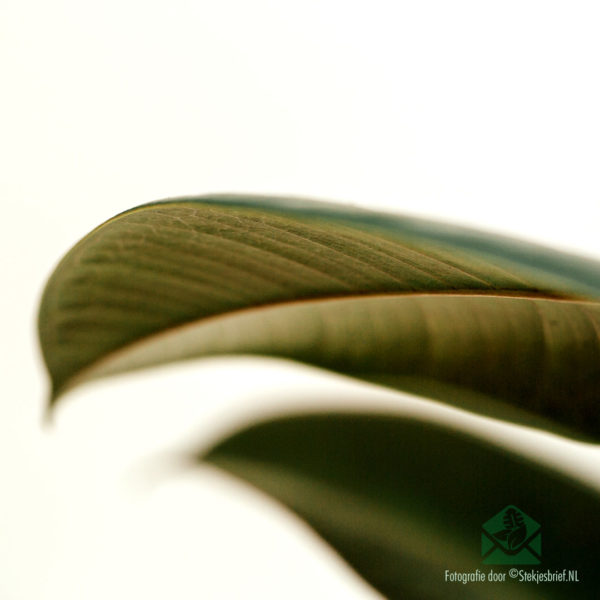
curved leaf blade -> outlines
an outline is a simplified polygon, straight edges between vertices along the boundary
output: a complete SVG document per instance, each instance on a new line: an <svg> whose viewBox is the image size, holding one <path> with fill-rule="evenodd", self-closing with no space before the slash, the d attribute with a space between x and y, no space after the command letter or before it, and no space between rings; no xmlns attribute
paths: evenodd
<svg viewBox="0 0 600 600"><path fill-rule="evenodd" d="M490 411L488 399L505 401L589 435L599 434L596 400L600 387L597 302L582 302L600 291L600 283L589 261L565 257L552 263L556 253L531 246L515 246L512 242L456 228L316 203L255 198L200 198L150 204L119 215L93 231L68 253L49 280L40 306L39 329L43 353L52 377L54 398L74 384L111 372L212 353L254 352L292 358L389 385L444 398L472 398L480 410ZM245 323L247 339L233 331L221 346L206 339L215 323L240 326L239 317ZM265 322L274 328L264 340L256 341ZM305 331L300 343L296 317ZM579 265L568 273L563 263ZM390 306L379 295L389 296Z"/></svg>
<svg viewBox="0 0 600 600"><path fill-rule="evenodd" d="M597 492L551 469L538 465L472 436L423 421L375 414L323 414L289 417L260 423L236 433L200 457L271 495L300 516L337 550L367 581L389 598L488 598L497 594L512 598L555 598L592 597L599 587L596 563L600 547L600 499ZM503 584L451 584L444 581L445 570L460 572L490 569L482 564L481 525L508 503L515 504L542 523L544 571L578 570L580 584L513 583L509 578ZM494 571L509 570L501 566Z"/></svg>
<svg viewBox="0 0 600 600"><path fill-rule="evenodd" d="M513 549L517 549L521 544L525 540L527 531L524 525L516 528L512 531L508 537L508 544L509 548Z"/></svg>
<svg viewBox="0 0 600 600"><path fill-rule="evenodd" d="M297 302L239 312L231 315L204 320L166 332L114 353L81 374L86 379L119 373L165 362L220 355L240 354L273 355L303 362L362 379L440 399L448 403L480 413L552 430L566 435L595 438L600 434L600 414L597 403L600 393L600 344L597 333L600 329L600 306L596 303L513 297L438 294L422 295L365 296L340 299Z"/></svg>
<svg viewBox="0 0 600 600"><path fill-rule="evenodd" d="M282 212L300 219L318 220L354 227L381 235L407 240L412 240L418 245L424 243L432 247L450 248L471 258L477 256L491 264L502 264L505 271L521 273L528 278L545 281L544 287L552 282L551 286L585 296L598 297L600 293L599 265L597 261L521 240L465 227L418 218L369 210L354 206L309 200L300 198L221 194L212 196L182 198L178 200L237 207L251 207L276 212Z"/></svg>

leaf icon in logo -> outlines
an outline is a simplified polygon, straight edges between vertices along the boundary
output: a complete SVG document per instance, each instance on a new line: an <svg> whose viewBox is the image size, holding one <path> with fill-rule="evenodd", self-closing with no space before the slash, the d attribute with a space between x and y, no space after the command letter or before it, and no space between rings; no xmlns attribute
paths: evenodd
<svg viewBox="0 0 600 600"><path fill-rule="evenodd" d="M493 534L496 538L500 540L505 541L510 534L512 530L502 530Z"/></svg>
<svg viewBox="0 0 600 600"><path fill-rule="evenodd" d="M522 514L516 508L508 508L504 515L503 520L504 529L492 535L498 539L505 542L510 550L514 550L525 540L527 532L527 528Z"/></svg>
<svg viewBox="0 0 600 600"><path fill-rule="evenodd" d="M516 549L525 539L527 531L526 526L522 525L511 532L508 537L507 541L508 545L511 550Z"/></svg>

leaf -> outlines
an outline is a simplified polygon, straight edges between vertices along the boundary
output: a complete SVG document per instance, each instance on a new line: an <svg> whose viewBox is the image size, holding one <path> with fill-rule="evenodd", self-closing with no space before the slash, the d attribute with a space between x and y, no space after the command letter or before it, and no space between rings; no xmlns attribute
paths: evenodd
<svg viewBox="0 0 600 600"><path fill-rule="evenodd" d="M513 531L510 529L505 529L493 534L494 536L495 537L503 541L506 540L511 533Z"/></svg>
<svg viewBox="0 0 600 600"><path fill-rule="evenodd" d="M527 533L527 528L524 521L523 515L517 510L513 508L509 508L505 513L503 518L503 522L505 529L493 534L498 540L506 541L509 549L514 550L525 540Z"/></svg>
<svg viewBox="0 0 600 600"><path fill-rule="evenodd" d="M378 414L320 414L280 418L244 428L198 457L244 480L278 500L305 520L370 583L388 598L491 598L502 592L502 598L593 598L598 586L597 558L600 554L600 499L597 492L557 472L473 436L425 421ZM508 502L516 504L542 524L543 572L578 569L580 584L558 584L512 583L508 576L498 591L487 583L454 584L444 581L446 570L460 573L491 570L482 564L481 529L484 523ZM493 571L508 571L503 565Z"/></svg>
<svg viewBox="0 0 600 600"><path fill-rule="evenodd" d="M518 548L521 543L525 540L527 532L526 526L522 525L517 527L512 531L508 537L507 542L510 549L514 549Z"/></svg>
<svg viewBox="0 0 600 600"><path fill-rule="evenodd" d="M118 215L90 233L65 256L48 282L40 307L39 328L42 351L53 381L53 400L70 387L97 377L171 361L218 354L252 353L290 358L396 388L406 389L484 413L596 439L600 433L600 419L596 404L600 391L600 304L600 281L597 263L531 245L455 227L307 201L245 197L210 197L154 203Z"/></svg>
<svg viewBox="0 0 600 600"><path fill-rule="evenodd" d="M509 508L505 513L503 520L506 528L512 530L516 528L520 527L524 525L524 519L522 514L517 510L513 508Z"/></svg>

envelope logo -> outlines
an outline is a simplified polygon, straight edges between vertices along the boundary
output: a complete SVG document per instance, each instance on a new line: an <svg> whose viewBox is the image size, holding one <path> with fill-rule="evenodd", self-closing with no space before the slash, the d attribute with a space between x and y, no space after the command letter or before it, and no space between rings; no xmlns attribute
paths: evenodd
<svg viewBox="0 0 600 600"><path fill-rule="evenodd" d="M482 555L484 564L510 564L514 565L525 564L541 564L541 525L514 505L508 505L493 517L482 525Z"/></svg>

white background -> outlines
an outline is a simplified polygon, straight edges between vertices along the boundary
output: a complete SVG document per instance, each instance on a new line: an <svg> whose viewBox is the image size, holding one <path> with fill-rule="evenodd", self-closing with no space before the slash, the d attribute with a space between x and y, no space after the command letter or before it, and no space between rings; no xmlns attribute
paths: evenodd
<svg viewBox="0 0 600 600"><path fill-rule="evenodd" d="M600 257L600 110L600 16L596 2L265 1L78 1L4 0L0 6L0 166L2 267L0 441L0 598L61 600L141 598L372 598L377 596L299 522L265 498L210 469L167 476L151 458L162 450L201 447L243 421L327 396L355 401L373 394L383 405L393 400L371 388L286 363L246 359L214 360L91 385L70 395L56 413L52 427L41 427L47 383L36 342L35 317L43 283L62 254L91 228L124 209L163 197L229 191L291 194L335 200L473 225Z"/></svg>

